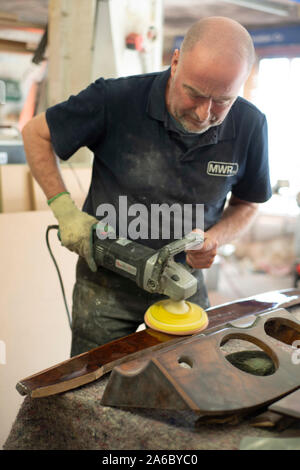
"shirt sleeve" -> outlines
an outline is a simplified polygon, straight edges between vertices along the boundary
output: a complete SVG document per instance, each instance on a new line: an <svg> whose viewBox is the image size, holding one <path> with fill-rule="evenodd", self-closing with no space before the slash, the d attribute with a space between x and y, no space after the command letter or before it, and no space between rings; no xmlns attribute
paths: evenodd
<svg viewBox="0 0 300 470"><path fill-rule="evenodd" d="M262 114L262 118L258 120L250 140L244 174L237 184L232 187L232 193L237 197L243 200L260 203L265 202L272 196L272 191L270 182L268 152L268 133L266 117Z"/></svg>
<svg viewBox="0 0 300 470"><path fill-rule="evenodd" d="M63 160L67 160L81 147L86 146L92 150L94 145L104 136L106 127L106 86L104 78L100 78L76 95L72 95L65 101L51 107L46 110L46 118L50 132L52 145L56 154Z"/></svg>

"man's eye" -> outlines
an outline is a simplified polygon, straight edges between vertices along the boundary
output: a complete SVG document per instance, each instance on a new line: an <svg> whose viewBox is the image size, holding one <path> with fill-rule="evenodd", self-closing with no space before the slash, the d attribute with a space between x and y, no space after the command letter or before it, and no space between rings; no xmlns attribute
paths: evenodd
<svg viewBox="0 0 300 470"><path fill-rule="evenodd" d="M188 92L188 95L193 99L195 99L199 96L197 95L196 94L192 92Z"/></svg>
<svg viewBox="0 0 300 470"><path fill-rule="evenodd" d="M223 100L214 100L214 103L218 105L226 105L230 103L230 99L225 99Z"/></svg>

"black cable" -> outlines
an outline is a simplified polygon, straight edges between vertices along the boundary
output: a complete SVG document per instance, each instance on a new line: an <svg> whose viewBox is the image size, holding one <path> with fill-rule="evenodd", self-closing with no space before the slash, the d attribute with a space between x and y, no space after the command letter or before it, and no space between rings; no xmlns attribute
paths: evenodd
<svg viewBox="0 0 300 470"><path fill-rule="evenodd" d="M41 61L45 60L45 53L48 42L48 25L47 25L44 32L42 37L35 51L32 59L32 63L39 65Z"/></svg>
<svg viewBox="0 0 300 470"><path fill-rule="evenodd" d="M64 288L62 279L57 263L50 247L49 238L49 230L54 229L58 230L60 226L56 225L52 225L47 227L46 236L46 241L49 252L51 257L53 261L58 274L60 284L62 292L64 302L68 318L68 323L69 321L70 328L72 328L72 323L70 313L68 307Z"/></svg>

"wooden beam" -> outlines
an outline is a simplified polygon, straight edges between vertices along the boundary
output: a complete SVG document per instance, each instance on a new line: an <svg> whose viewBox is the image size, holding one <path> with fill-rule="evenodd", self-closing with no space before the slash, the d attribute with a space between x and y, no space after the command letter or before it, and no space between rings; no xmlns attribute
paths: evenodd
<svg viewBox="0 0 300 470"><path fill-rule="evenodd" d="M46 24L34 23L22 21L19 21L18 17L15 15L10 14L10 15L3 12L0 12L0 28L3 29L14 29L25 30L33 32L43 32L46 26Z"/></svg>
<svg viewBox="0 0 300 470"><path fill-rule="evenodd" d="M35 49L25 42L17 41L2 39L0 37L0 52L16 53L27 54L32 54Z"/></svg>
<svg viewBox="0 0 300 470"><path fill-rule="evenodd" d="M13 21L18 21L18 16L15 14L4 11L0 11L0 20Z"/></svg>
<svg viewBox="0 0 300 470"><path fill-rule="evenodd" d="M67 99L72 94L76 94L91 83L92 50L94 27L94 21L96 5L96 0L50 0L49 4L48 43L49 78L48 83L48 103L50 106ZM73 156L72 161L83 162L91 162L91 153L86 149L80 149L75 158Z"/></svg>
<svg viewBox="0 0 300 470"><path fill-rule="evenodd" d="M49 104L51 105L66 99L72 94L77 93L90 84L91 76L92 43L94 27L94 21L96 0L50 0L49 5L49 32L48 45L49 73Z"/></svg>

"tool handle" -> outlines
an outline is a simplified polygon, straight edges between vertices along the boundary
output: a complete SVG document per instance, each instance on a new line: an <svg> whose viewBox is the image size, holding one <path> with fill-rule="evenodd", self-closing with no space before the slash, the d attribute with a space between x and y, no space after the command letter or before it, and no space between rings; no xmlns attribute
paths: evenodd
<svg viewBox="0 0 300 470"><path fill-rule="evenodd" d="M190 232L189 234L185 235L185 237L181 239L175 241L169 244L162 249L167 249L169 254L168 255L169 257L174 256L183 251L192 249L193 247L203 243L204 239L204 235L202 233L196 232Z"/></svg>
<svg viewBox="0 0 300 470"><path fill-rule="evenodd" d="M193 273L195 270L196 269L191 266L185 261L186 262L182 263L183 266L188 272Z"/></svg>

